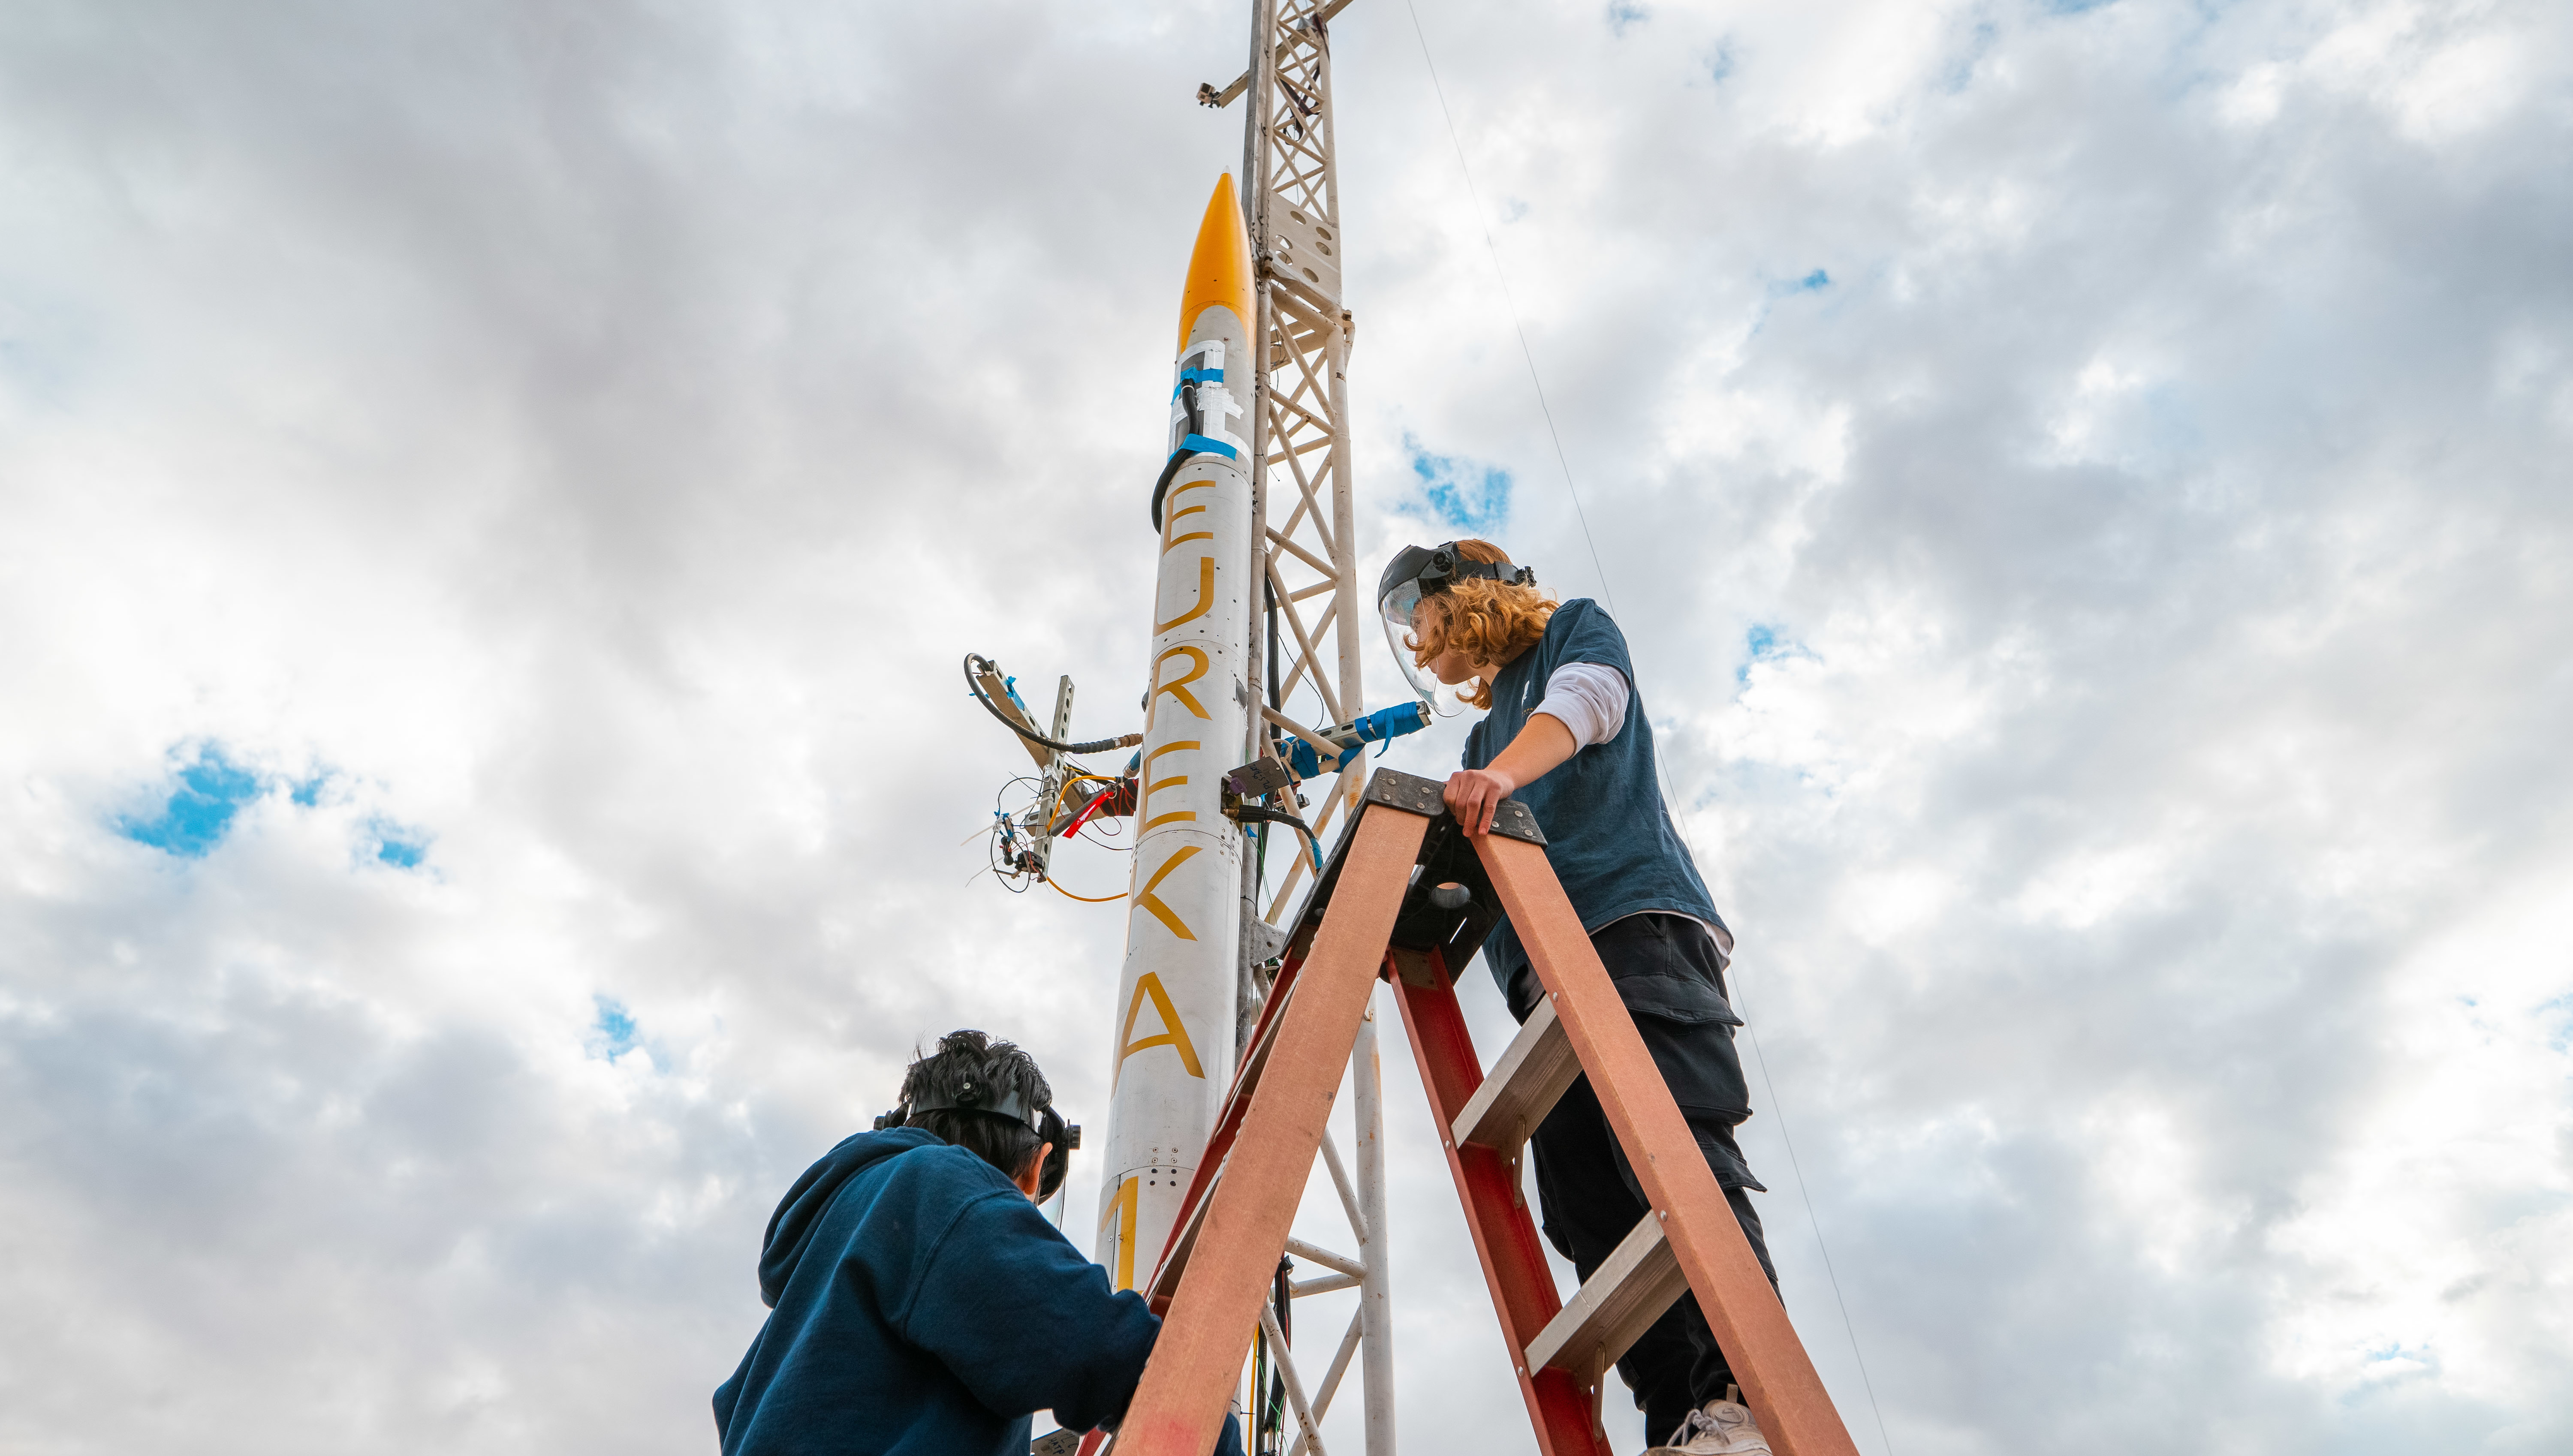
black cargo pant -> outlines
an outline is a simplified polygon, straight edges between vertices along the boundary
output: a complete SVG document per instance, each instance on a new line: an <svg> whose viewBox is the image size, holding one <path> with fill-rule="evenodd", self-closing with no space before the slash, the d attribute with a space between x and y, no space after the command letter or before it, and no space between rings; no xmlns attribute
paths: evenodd
<svg viewBox="0 0 2573 1456"><path fill-rule="evenodd" d="M1683 917L1654 914L1625 918L1599 930L1592 942L1774 1288L1777 1278L1748 1189L1763 1190L1742 1156L1732 1129L1750 1115L1747 1085L1733 1038L1740 1023L1726 996L1721 956L1705 927ZM1650 1210L1586 1078L1576 1081L1531 1136L1544 1233L1586 1281ZM1647 1440L1663 1442L1691 1410L1723 1395L1735 1379L1693 1295L1685 1295L1615 1363L1645 1415ZM1523 1023L1543 994L1531 970L1518 976L1508 995L1512 1015Z"/></svg>

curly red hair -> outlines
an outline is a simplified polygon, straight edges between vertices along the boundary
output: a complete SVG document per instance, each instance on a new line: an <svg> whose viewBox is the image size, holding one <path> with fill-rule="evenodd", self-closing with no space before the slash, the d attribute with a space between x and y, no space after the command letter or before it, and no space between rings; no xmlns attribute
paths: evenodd
<svg viewBox="0 0 2573 1456"><path fill-rule="evenodd" d="M1508 585L1492 580L1470 579L1453 582L1446 590L1423 596L1408 645L1417 665L1424 667L1451 647L1464 651L1469 661L1495 670L1540 640L1557 603L1533 585ZM1466 560L1499 565L1511 564L1509 556L1496 545L1478 538L1455 541L1456 552ZM1492 703L1489 676L1478 676L1465 701L1487 710Z"/></svg>

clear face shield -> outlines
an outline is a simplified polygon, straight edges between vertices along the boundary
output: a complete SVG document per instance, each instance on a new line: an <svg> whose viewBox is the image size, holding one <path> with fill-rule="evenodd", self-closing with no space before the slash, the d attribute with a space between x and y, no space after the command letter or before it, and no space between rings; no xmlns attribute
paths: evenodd
<svg viewBox="0 0 2573 1456"><path fill-rule="evenodd" d="M1426 599L1443 591L1449 582L1460 579L1487 579L1515 585L1533 585L1536 576L1530 568L1465 560L1457 553L1455 541L1432 547L1408 546L1396 554L1379 582L1379 609L1392 655L1414 693L1440 717L1456 716L1467 706L1458 686L1448 686L1415 661L1413 644L1419 640L1424 610L1435 612L1435 605L1424 606Z"/></svg>
<svg viewBox="0 0 2573 1456"><path fill-rule="evenodd" d="M1463 707L1454 690L1440 683L1428 670L1416 663L1412 643L1418 640L1416 626L1421 613L1422 593L1417 578L1399 582L1380 597L1379 608L1390 650L1413 694L1440 716L1452 716Z"/></svg>

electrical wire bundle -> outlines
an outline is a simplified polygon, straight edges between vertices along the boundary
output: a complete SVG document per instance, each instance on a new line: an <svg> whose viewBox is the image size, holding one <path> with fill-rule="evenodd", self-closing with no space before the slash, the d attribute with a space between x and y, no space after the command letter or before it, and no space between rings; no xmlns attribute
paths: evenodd
<svg viewBox="0 0 2573 1456"><path fill-rule="evenodd" d="M1036 801L1047 792L1047 777L1021 775L1006 781L996 795L989 835L989 868L997 880L1014 893L1024 893L1033 882L1045 882L1070 899L1094 904L1125 899L1124 895L1084 897L1063 888L1048 874L1052 841L1076 839L1085 826L1094 829L1092 843L1129 852L1131 847L1105 843L1121 834L1117 819L1132 808L1133 781L1109 777L1068 761L1072 756L1140 746L1141 733L1085 742L1067 742L1036 731L1026 706L1016 694L1015 679L1004 676L997 664L977 653L966 653L961 664L969 694L998 721L1028 743L1039 762L1068 770L1047 804ZM1023 785L1026 798L1014 810L1008 801ZM1006 705L994 699L996 692L1009 700Z"/></svg>
<svg viewBox="0 0 2573 1456"><path fill-rule="evenodd" d="M1012 777L997 791L987 838L990 873L1011 893L1023 893L1040 881L1076 902L1105 903L1124 900L1124 894L1094 897L1075 894L1052 879L1042 847L1046 838L1070 842L1088 828L1091 843L1118 853L1131 853L1133 846L1112 843L1124 833L1118 815L1112 810L1125 781L1078 768L1055 790L1052 801L1041 806L1037 798L1047 790L1043 778L1029 774Z"/></svg>
<svg viewBox="0 0 2573 1456"><path fill-rule="evenodd" d="M1033 882L1043 881L1068 898L1092 904L1123 900L1124 896L1080 896L1055 883L1048 872L1051 841L1076 839L1085 827L1094 829L1093 844L1130 853L1133 846L1106 844L1122 832L1115 820L1135 810L1135 764L1129 764L1126 778L1113 778L1068 762L1070 756L1141 746L1142 734L1071 743L1040 732L1010 678L989 657L967 652L961 664L968 691L989 714L1028 744L1039 761L1071 769L1042 811L1035 800L1045 792L1046 778L1022 774L1005 782L996 796L989 836L989 869L1012 893L1024 893ZM1227 814L1251 833L1264 887L1269 825L1284 825L1300 836L1317 876L1324 866L1319 838L1297 810L1304 804L1282 752L1281 730L1271 726L1269 752L1260 762L1275 772L1256 788L1243 786L1239 799L1228 797ZM1269 695L1278 698L1274 588L1269 629L1273 639ZM1028 796L1013 810L1010 801L1015 790Z"/></svg>
<svg viewBox="0 0 2573 1456"><path fill-rule="evenodd" d="M978 654L968 652L963 659L963 671L970 694L995 718L1028 742L1061 754L1083 755L1141 746L1143 738L1139 732L1113 738L1079 743L1064 742L1035 731L1010 684L1015 680L1002 678L998 665ZM1019 716L1014 717L994 702L982 683L985 676L1002 682Z"/></svg>

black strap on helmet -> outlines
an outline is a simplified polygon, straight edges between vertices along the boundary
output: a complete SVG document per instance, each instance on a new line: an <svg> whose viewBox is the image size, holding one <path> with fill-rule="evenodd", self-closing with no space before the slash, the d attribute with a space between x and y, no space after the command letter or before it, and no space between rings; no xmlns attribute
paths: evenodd
<svg viewBox="0 0 2573 1456"><path fill-rule="evenodd" d="M1040 1173L1039 1202L1051 1199L1060 1188L1068 1173L1070 1153L1081 1145L1081 1129L1079 1124L1068 1124L1052 1106L1042 1108L1043 1125L1039 1133L1044 1142L1051 1144Z"/></svg>
<svg viewBox="0 0 2573 1456"><path fill-rule="evenodd" d="M1505 585L1534 585L1536 577L1532 568L1518 564L1482 562L1465 557L1452 539L1433 547L1407 546L1390 561L1380 581L1378 599L1405 581L1416 581L1422 596L1447 591L1456 581L1478 579L1497 581Z"/></svg>
<svg viewBox="0 0 2573 1456"><path fill-rule="evenodd" d="M982 1084L966 1083L952 1098L936 1097L902 1105L873 1118L873 1129L880 1130L906 1125L911 1116L922 1112L947 1110L1006 1117L1028 1126L1045 1143L1052 1144L1040 1176L1039 1201L1052 1198L1068 1173L1070 1153L1081 1145L1081 1126L1067 1122L1050 1103L1029 1111L1024 1097L1015 1091L996 1091Z"/></svg>
<svg viewBox="0 0 2573 1456"><path fill-rule="evenodd" d="M940 1110L957 1110L1009 1117L1024 1123L1037 1132L1042 1130L1041 1110L1030 1106L1024 1095L1015 1090L996 1088L970 1080L960 1084L951 1097L925 1096L909 1105L912 1113Z"/></svg>

